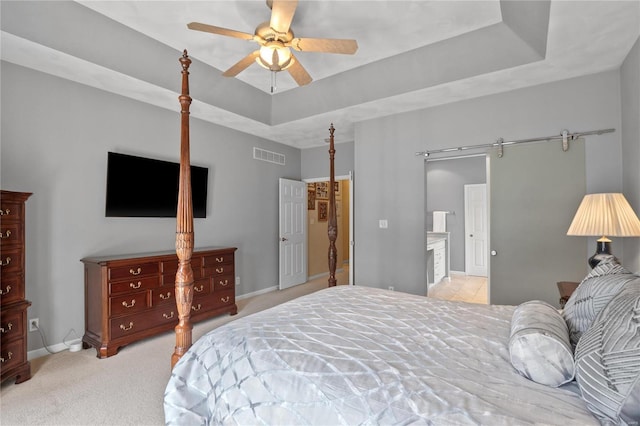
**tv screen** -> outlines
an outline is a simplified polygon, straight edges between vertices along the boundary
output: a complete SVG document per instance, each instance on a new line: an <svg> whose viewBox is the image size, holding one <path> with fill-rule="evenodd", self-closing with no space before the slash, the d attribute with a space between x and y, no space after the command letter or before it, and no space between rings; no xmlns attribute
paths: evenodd
<svg viewBox="0 0 640 426"><path fill-rule="evenodd" d="M117 153L108 152L106 199L106 217L176 217L179 181L179 164L171 162ZM206 218L206 213L208 173L208 168L191 165L191 174L193 210L195 218Z"/></svg>

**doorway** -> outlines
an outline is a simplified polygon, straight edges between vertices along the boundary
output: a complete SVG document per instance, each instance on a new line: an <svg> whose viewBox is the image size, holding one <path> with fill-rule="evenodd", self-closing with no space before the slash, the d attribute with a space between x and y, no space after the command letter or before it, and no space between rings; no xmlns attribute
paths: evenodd
<svg viewBox="0 0 640 426"><path fill-rule="evenodd" d="M327 233L327 219L325 215L325 210L328 206L328 196L324 188L328 188L329 177L304 179L307 186L307 227L308 231L307 246L307 262L308 280L318 279L329 274L327 257L329 241ZM353 238L353 195L354 187L351 172L350 175L335 176L336 214L338 233L336 241L337 255L336 276L339 284L348 284L353 285L354 280L353 253L354 249Z"/></svg>
<svg viewBox="0 0 640 426"><path fill-rule="evenodd" d="M427 232L427 239L430 235L442 236L443 232L432 233L435 221L439 230L443 230L449 241L448 262L450 269L448 278L427 286L427 294L431 297L468 301L479 303L488 303L488 271L469 268L468 264L469 256L479 256L480 261L484 256L485 261L480 263L487 264L486 255L488 251L487 214L486 206L487 161L485 153L473 155L432 159L425 159L425 228ZM472 193L474 207L465 207L465 187L474 189ZM467 209L475 211L475 222L468 223ZM437 219L436 212L447 212L444 225ZM470 247L469 235L478 236L476 248ZM472 226L474 232L467 232ZM485 208L481 208L484 199Z"/></svg>

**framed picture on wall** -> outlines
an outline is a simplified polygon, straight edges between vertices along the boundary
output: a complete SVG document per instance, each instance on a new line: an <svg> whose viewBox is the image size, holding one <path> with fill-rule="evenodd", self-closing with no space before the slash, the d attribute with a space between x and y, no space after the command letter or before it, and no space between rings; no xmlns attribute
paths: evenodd
<svg viewBox="0 0 640 426"><path fill-rule="evenodd" d="M317 199L328 199L328 182L316 182L315 184L316 196Z"/></svg>
<svg viewBox="0 0 640 426"><path fill-rule="evenodd" d="M313 184L309 184L307 185L308 193L308 210L315 210L316 198L316 194L315 185Z"/></svg>
<svg viewBox="0 0 640 426"><path fill-rule="evenodd" d="M318 201L318 220L319 222L323 221L327 221L328 213L328 202L324 201Z"/></svg>

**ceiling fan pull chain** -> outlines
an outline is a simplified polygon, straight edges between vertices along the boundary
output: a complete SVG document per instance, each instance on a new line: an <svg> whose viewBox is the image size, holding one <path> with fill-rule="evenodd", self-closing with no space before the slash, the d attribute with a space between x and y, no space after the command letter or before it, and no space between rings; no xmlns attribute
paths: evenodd
<svg viewBox="0 0 640 426"><path fill-rule="evenodd" d="M271 93L274 93L275 90L277 90L276 80L276 76L277 72L273 71L271 73Z"/></svg>

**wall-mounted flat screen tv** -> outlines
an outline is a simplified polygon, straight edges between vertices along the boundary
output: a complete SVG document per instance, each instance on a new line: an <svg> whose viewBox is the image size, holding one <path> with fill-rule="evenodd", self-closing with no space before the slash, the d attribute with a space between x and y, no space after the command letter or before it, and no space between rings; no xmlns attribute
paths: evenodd
<svg viewBox="0 0 640 426"><path fill-rule="evenodd" d="M176 217L179 181L179 167L178 163L111 152L108 152L106 196L106 217ZM208 168L191 165L191 173L193 212L195 218L206 218L208 172Z"/></svg>

